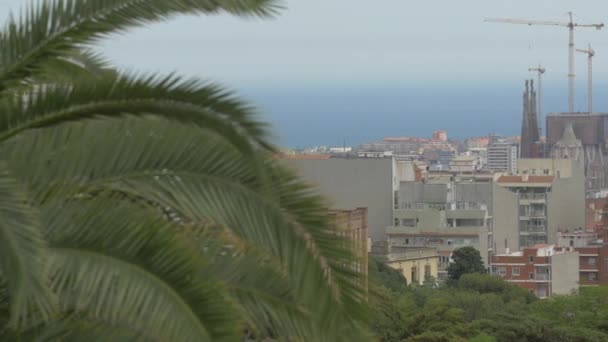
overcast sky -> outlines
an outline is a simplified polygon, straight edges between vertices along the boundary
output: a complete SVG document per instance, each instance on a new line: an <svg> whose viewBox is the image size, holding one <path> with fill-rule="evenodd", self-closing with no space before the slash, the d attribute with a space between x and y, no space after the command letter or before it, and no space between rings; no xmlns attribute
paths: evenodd
<svg viewBox="0 0 608 342"><path fill-rule="evenodd" d="M181 17L109 39L99 48L118 65L127 69L150 71L174 71L206 77L233 85L252 85L342 83L418 83L520 80L529 75L527 68L541 61L547 68L547 80L566 83L567 65L567 28L485 23L483 17L545 18L566 20L566 11L573 10L579 22L608 22L608 1L554 0L440 0L290 0L285 2L288 8L277 18L270 20L246 20L225 15L210 17ZM590 42L598 53L595 61L596 79L600 80L608 74L608 30L580 29L576 32L576 44L582 48ZM0 0L0 13L5 19L10 7L15 12L26 0ZM586 71L585 56L577 53L577 72L581 83Z"/></svg>

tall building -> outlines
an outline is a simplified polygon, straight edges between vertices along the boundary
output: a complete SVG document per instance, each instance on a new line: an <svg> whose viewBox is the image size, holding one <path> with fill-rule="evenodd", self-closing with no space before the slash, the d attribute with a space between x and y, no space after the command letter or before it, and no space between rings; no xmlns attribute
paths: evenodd
<svg viewBox="0 0 608 342"><path fill-rule="evenodd" d="M489 145L487 151L487 169L494 172L509 172L514 173L517 171L518 149L518 145L514 143L500 142L496 142Z"/></svg>
<svg viewBox="0 0 608 342"><path fill-rule="evenodd" d="M525 248L521 251L496 255L491 257L491 273L532 292L539 297L543 298L555 295L566 295L577 291L579 287L579 252L561 248L557 248L553 245L541 244Z"/></svg>
<svg viewBox="0 0 608 342"><path fill-rule="evenodd" d="M537 158L541 157L541 150L537 112L536 97L533 80L526 80L525 85L525 91L523 95L523 111L521 131L520 158Z"/></svg>
<svg viewBox="0 0 608 342"><path fill-rule="evenodd" d="M320 194L325 196L329 201L329 208L355 208L364 207L368 208L368 230L370 237L374 240L385 240L385 227L393 225L393 210L398 187L399 187L396 163L392 157L380 158L329 158L325 157L304 159L289 156L284 161L292 167L306 180L317 187Z"/></svg>
<svg viewBox="0 0 608 342"><path fill-rule="evenodd" d="M516 175L496 174L493 189L494 252L503 253L507 250L518 250L538 244L556 244L558 232L575 227L585 227L585 199L584 176L582 165L570 159L520 159Z"/></svg>

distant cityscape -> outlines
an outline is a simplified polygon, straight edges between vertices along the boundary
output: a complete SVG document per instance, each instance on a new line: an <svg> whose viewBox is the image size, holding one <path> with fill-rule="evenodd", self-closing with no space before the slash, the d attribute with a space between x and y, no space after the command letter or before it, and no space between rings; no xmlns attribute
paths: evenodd
<svg viewBox="0 0 608 342"><path fill-rule="evenodd" d="M425 137L387 137L354 146L321 146L283 151L283 157L328 198L334 208L360 210L366 207L368 222L366 227L369 253L402 273L409 283L427 284L430 279L439 282L447 279L447 271L453 252L460 247L471 246L480 252L485 266L491 273L526 289L543 298L558 294L569 294L583 286L608 285L608 174L608 113L584 112L551 113L546 116L546 134L542 134L537 96L533 80L526 80L524 86L520 136L500 136L491 134L458 140L451 139L447 130L437 129ZM365 226L359 222L342 226Z"/></svg>

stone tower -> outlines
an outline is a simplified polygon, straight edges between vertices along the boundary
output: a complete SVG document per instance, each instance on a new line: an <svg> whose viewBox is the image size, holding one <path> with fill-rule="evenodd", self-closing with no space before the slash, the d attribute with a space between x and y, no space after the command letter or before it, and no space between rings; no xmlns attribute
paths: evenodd
<svg viewBox="0 0 608 342"><path fill-rule="evenodd" d="M520 154L520 158L537 158L541 157L541 146L540 144L536 105L536 93L534 89L534 85L533 80L525 80L525 91L523 95L523 112L521 133Z"/></svg>

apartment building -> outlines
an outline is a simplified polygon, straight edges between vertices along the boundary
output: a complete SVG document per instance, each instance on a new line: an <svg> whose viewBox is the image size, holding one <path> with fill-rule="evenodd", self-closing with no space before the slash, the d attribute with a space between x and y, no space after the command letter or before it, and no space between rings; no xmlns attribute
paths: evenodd
<svg viewBox="0 0 608 342"><path fill-rule="evenodd" d="M608 245L603 236L602 231L578 229L558 233L558 248L565 250L573 250L579 252L579 282L580 286L591 286L608 285Z"/></svg>
<svg viewBox="0 0 608 342"><path fill-rule="evenodd" d="M401 182L394 212L395 224L386 228L386 235L389 243L392 247L405 248L415 248L430 247L435 248L443 259L449 256L453 250L466 246L472 246L479 250L486 265L489 261L490 248L492 239L491 194L492 184L487 182L476 183L470 179L466 181L457 181L453 177L428 179L426 183L420 182ZM447 263L442 262L438 270L439 279L444 279L447 274Z"/></svg>
<svg viewBox="0 0 608 342"><path fill-rule="evenodd" d="M579 290L579 253L569 248L557 248L553 245L539 244L515 252L495 255L491 256L491 273L532 292L540 298L544 298L558 294L570 294Z"/></svg>
<svg viewBox="0 0 608 342"><path fill-rule="evenodd" d="M584 173L581 164L569 159L520 159L517 174L495 174L493 190L493 217L494 227L493 234L494 242L493 249L498 253L505 253L507 249L512 250L518 250L538 244L556 244L558 231L563 231L572 227L585 227L585 192Z"/></svg>
<svg viewBox="0 0 608 342"><path fill-rule="evenodd" d="M487 169L494 172L508 172L515 173L517 170L518 157L519 153L519 148L518 144L506 142L496 142L489 145L487 149Z"/></svg>

